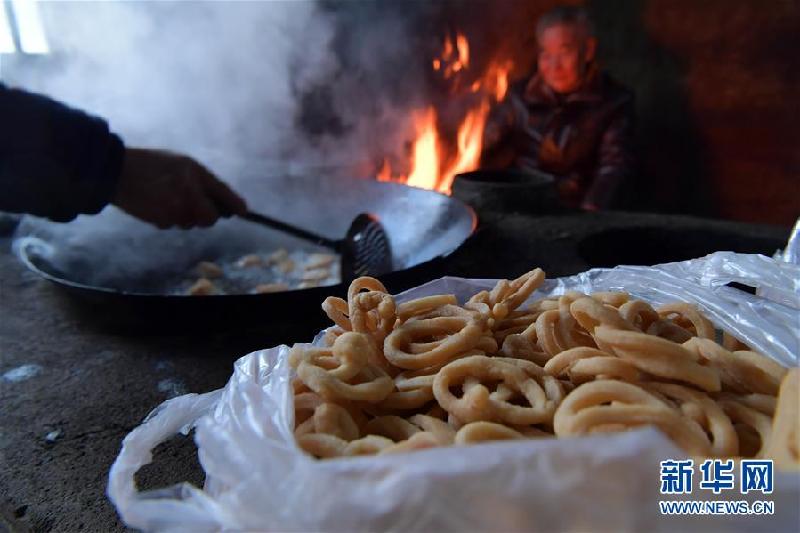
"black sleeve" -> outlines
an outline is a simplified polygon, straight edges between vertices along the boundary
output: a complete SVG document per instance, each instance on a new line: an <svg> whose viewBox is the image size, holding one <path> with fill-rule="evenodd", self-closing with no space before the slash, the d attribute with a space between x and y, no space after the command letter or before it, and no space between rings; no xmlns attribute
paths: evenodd
<svg viewBox="0 0 800 533"><path fill-rule="evenodd" d="M57 221L67 221L82 213L91 214L99 212L113 197L123 161L124 147L119 137L110 132L106 122L66 106L46 97L0 85L0 210L47 217Z"/></svg>

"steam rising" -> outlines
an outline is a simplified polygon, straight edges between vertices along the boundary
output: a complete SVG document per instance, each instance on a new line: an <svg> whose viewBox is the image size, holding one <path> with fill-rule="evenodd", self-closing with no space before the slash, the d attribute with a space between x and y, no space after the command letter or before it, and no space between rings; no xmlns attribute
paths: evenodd
<svg viewBox="0 0 800 533"><path fill-rule="evenodd" d="M278 195L264 194L263 182L292 175L373 177L384 156L406 159L413 110L431 101L428 53L442 42L434 30L441 3L267 1L53 1L38 3L52 53L46 56L4 56L1 74L5 83L42 93L106 119L127 145L165 148L193 155L244 194L252 206L313 229L304 218L317 208L285 210ZM201 234L201 230L159 232L160 246L146 245L156 230L110 207L97 217L83 217L66 226L30 218L20 229L20 235L40 235L53 244L75 251L70 262L86 250L104 251L111 256L82 258L91 266L103 265L102 279L148 271L148 266L175 264L174 253L212 237L214 230ZM147 256L112 257L119 234L129 250L135 249ZM108 241L109 247L82 246ZM333 230L328 226L317 228L325 234ZM248 190L259 190L259 196L248 195ZM247 186L257 180L262 187Z"/></svg>
<svg viewBox="0 0 800 533"><path fill-rule="evenodd" d="M161 147L186 152L215 167L227 161L256 162L284 158L292 146L293 125L297 103L292 90L292 76L302 85L311 72L325 72L333 62L328 52L333 28L313 2L212 2L190 1L156 2L49 2L39 4L54 54L40 57L16 56L5 62L2 74L6 81L47 95L106 118L129 145ZM235 182L234 176L223 176Z"/></svg>

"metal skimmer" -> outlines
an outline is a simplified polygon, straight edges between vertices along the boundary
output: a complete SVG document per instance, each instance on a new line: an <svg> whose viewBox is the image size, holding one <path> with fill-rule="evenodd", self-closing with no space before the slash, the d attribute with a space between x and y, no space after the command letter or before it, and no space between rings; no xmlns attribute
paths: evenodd
<svg viewBox="0 0 800 533"><path fill-rule="evenodd" d="M353 220L344 239L335 240L330 239L260 214L249 211L241 218L285 232L297 237L331 249L340 254L342 281L347 282L359 276L377 276L390 272L392 268L392 255L390 243L387 235L377 216L367 213L361 213Z"/></svg>

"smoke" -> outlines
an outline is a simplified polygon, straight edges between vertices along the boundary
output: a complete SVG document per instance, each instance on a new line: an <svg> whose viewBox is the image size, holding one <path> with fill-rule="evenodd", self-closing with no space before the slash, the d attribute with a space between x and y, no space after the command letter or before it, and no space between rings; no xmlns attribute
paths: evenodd
<svg viewBox="0 0 800 533"><path fill-rule="evenodd" d="M129 144L167 148L189 153L208 163L220 165L234 161L253 163L281 160L296 143L294 126L297 104L292 83L300 83L312 73L325 74L335 63L328 51L333 32L331 24L313 2L163 1L63 1L39 3L43 20L53 53L45 57L13 56L3 64L3 77L6 82L45 94L107 119L113 129Z"/></svg>
<svg viewBox="0 0 800 533"><path fill-rule="evenodd" d="M430 59L441 46L443 36L456 27L469 32L474 60L496 48L497 34L508 40L510 16L519 20L520 3L474 2L470 11L457 1L401 2L385 0L185 1L61 1L38 2L52 53L45 56L4 56L1 74L5 82L46 94L106 119L127 144L166 148L194 155L236 186L241 168L269 170L280 167L325 165L346 168L351 174L372 175L384 157L407 160L408 142L413 132L412 112L440 99L443 92L431 77Z"/></svg>
<svg viewBox="0 0 800 533"><path fill-rule="evenodd" d="M52 53L45 56L3 56L2 81L47 95L104 118L129 146L159 147L184 152L202 161L264 212L285 213L288 220L303 224L304 213L284 209L277 194L265 198L263 186L254 197L247 194L249 182L269 180L271 176L322 174L336 180L336 172L355 177L372 177L384 157L407 161L413 130L413 111L433 103L442 92L431 77L430 59L440 47L449 22L469 27L460 17L462 2L332 1L51 1L38 3ZM168 256L188 239L203 240L193 232L159 232L159 239L168 234L173 245L154 247L146 245L155 230L110 207L97 217L83 217L67 226L29 219L21 234L47 236L47 240L79 251L82 243L112 242L121 233L156 264L170 263ZM124 273L143 270L141 256L109 257L88 259ZM479 29L493 27L474 23L470 38L482 42ZM486 20L483 15L468 20Z"/></svg>

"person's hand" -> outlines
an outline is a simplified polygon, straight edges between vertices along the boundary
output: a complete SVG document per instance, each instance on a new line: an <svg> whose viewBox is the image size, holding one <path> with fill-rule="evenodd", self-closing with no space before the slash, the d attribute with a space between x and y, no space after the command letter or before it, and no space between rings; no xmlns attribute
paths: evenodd
<svg viewBox="0 0 800 533"><path fill-rule="evenodd" d="M129 214L163 229L175 226L187 229L196 226L207 227L213 225L219 218L244 213L247 209L245 201L202 165L190 157L159 150L126 148L122 171L112 203Z"/></svg>

